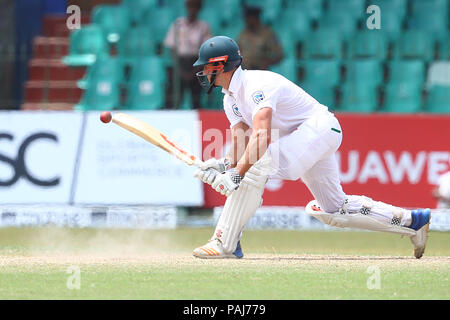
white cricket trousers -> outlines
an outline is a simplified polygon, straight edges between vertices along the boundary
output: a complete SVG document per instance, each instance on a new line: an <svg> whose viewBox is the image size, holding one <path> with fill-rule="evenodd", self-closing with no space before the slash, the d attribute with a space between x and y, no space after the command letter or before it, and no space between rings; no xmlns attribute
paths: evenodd
<svg viewBox="0 0 450 320"><path fill-rule="evenodd" d="M314 115L299 126L297 130L273 143L269 147L268 152L272 158L274 171L269 177L271 179L294 180L302 179L314 197L325 211L330 213L338 212L346 200L346 196L340 183L338 164L335 155L342 142L342 130L338 120L330 111L321 111Z"/></svg>

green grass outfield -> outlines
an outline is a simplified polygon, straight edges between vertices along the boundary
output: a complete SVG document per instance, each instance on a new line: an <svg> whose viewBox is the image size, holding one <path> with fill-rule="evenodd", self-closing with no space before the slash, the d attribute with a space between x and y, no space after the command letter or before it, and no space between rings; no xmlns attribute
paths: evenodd
<svg viewBox="0 0 450 320"><path fill-rule="evenodd" d="M34 229L0 229L0 299L252 299L450 299L450 233L431 232L425 256L419 261L412 256L412 246L408 238L395 235L369 232L246 231L242 242L245 255L243 260L203 260L192 258L192 248L204 244L211 234L213 229L144 230L110 230L46 228ZM81 286L77 290L77 278Z"/></svg>

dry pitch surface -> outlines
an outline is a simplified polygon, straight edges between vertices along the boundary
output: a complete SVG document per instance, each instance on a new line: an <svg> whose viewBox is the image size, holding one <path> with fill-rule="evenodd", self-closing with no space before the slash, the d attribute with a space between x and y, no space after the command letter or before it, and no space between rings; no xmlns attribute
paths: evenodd
<svg viewBox="0 0 450 320"><path fill-rule="evenodd" d="M330 232L250 231L246 233L243 242L245 258L241 260L200 260L191 256L192 248L203 243L211 234L211 229L188 229L157 231L47 229L0 229L0 299L450 299L450 233L432 232L426 254L422 259L418 260L411 256L411 246L408 239L392 235L364 232Z"/></svg>

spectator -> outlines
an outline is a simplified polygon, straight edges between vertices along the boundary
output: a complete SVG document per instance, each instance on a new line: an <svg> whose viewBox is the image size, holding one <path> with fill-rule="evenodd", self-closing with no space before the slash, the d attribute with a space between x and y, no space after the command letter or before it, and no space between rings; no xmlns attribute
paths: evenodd
<svg viewBox="0 0 450 320"><path fill-rule="evenodd" d="M437 208L440 209L450 209L450 171L440 176L438 183L438 187L433 190L433 194L438 200L438 204Z"/></svg>
<svg viewBox="0 0 450 320"><path fill-rule="evenodd" d="M200 97L202 92L195 75L196 71L192 65L197 59L198 51L202 43L211 37L210 29L207 23L198 19L198 15L202 7L202 0L186 0L187 17L181 17L177 19L172 23L164 41L164 45L171 49L174 67L169 69L169 84L166 94L166 102L168 108L178 108L183 100L184 92L190 90L192 98L193 108L197 108L201 107Z"/></svg>
<svg viewBox="0 0 450 320"><path fill-rule="evenodd" d="M279 63L283 58L283 51L275 34L270 27L263 25L260 19L261 9L257 7L245 7L245 21L246 25L239 37L238 43L242 54L245 58L243 62L244 68L249 69L267 70L270 66Z"/></svg>

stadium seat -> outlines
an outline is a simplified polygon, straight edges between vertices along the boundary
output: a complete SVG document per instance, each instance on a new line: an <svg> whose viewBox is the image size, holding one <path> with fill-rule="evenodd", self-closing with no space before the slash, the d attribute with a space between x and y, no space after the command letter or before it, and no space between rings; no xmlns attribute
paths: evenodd
<svg viewBox="0 0 450 320"><path fill-rule="evenodd" d="M130 26L130 20L129 11L127 7L118 5L99 5L94 8L91 15L91 19L93 23L99 25L103 30L105 35L108 42L113 43L117 43L126 31Z"/></svg>
<svg viewBox="0 0 450 320"><path fill-rule="evenodd" d="M86 25L80 29L72 31L70 35L70 44L69 55L63 58L63 62L67 65L72 66L88 66L94 64L98 56L108 55L108 48L101 28L95 25Z"/></svg>
<svg viewBox="0 0 450 320"><path fill-rule="evenodd" d="M311 30L311 24L309 16L305 13L288 10L284 10L281 14L280 19L273 24L273 29L278 33L286 32L290 32L293 42L299 42L304 41L310 32Z"/></svg>
<svg viewBox="0 0 450 320"><path fill-rule="evenodd" d="M316 20L320 18L323 12L323 0L287 0L287 5L286 10L295 12L300 13L306 13L312 19Z"/></svg>
<svg viewBox="0 0 450 320"><path fill-rule="evenodd" d="M199 19L207 23L209 26L212 34L215 35L221 34L222 27L220 15L222 13L215 8L213 7L207 7L202 9L199 15Z"/></svg>
<svg viewBox="0 0 450 320"><path fill-rule="evenodd" d="M332 108L335 103L335 89L340 79L340 63L336 60L308 60L300 62L300 66L303 70L304 76L300 83L304 89L321 103L326 105Z"/></svg>
<svg viewBox="0 0 450 320"><path fill-rule="evenodd" d="M129 63L138 57L149 56L156 55L156 45L154 41L152 41L152 33L150 29L146 27L136 27L128 30L124 37L120 41L118 47L119 52L119 56L125 63Z"/></svg>
<svg viewBox="0 0 450 320"><path fill-rule="evenodd" d="M418 59L422 59L428 62L433 59L434 55L434 47L433 40L428 33L421 30L408 30L401 35L395 47L395 57L399 59L412 59L410 58Z"/></svg>
<svg viewBox="0 0 450 320"><path fill-rule="evenodd" d="M383 71L382 64L379 60L375 59L355 59L357 60L352 60L346 63L346 82L350 84L365 86L376 86L380 85L383 79Z"/></svg>
<svg viewBox="0 0 450 320"><path fill-rule="evenodd" d="M440 41L439 44L439 58L442 60L450 60L450 32L449 32L446 39L444 41Z"/></svg>
<svg viewBox="0 0 450 320"><path fill-rule="evenodd" d="M220 17L222 21L225 25L230 27L232 25L236 22L236 19L241 20L242 20L242 13L240 0L220 0L222 1L212 0L215 1L213 2L218 4L218 6L216 6L218 9L220 13Z"/></svg>
<svg viewBox="0 0 450 320"><path fill-rule="evenodd" d="M411 2L412 15L414 16L418 16L424 14L434 14L447 13L449 4L448 5L448 0L410 0Z"/></svg>
<svg viewBox="0 0 450 320"><path fill-rule="evenodd" d="M382 27L379 31L385 35L387 41L392 42L396 42L400 36L402 32L403 28L403 19L398 12L394 11L383 11L382 18ZM387 0L390 1L392 0Z"/></svg>
<svg viewBox="0 0 450 320"><path fill-rule="evenodd" d="M380 7L382 13L383 29L385 26L385 15L391 13L395 13L400 19L404 18L407 12L407 10L408 0L371 0L369 5L376 5Z"/></svg>
<svg viewBox="0 0 450 320"><path fill-rule="evenodd" d="M352 39L350 43L350 58L374 58L382 60L386 59L388 51L388 45L385 37L383 33L377 30L364 30L356 33Z"/></svg>
<svg viewBox="0 0 450 320"><path fill-rule="evenodd" d="M317 58L324 59L341 59L343 55L342 50L343 52L342 42L340 34L338 31L331 29L320 29L313 32L309 35L304 43L303 51L303 57L309 59Z"/></svg>
<svg viewBox="0 0 450 320"><path fill-rule="evenodd" d="M427 104L426 104L428 112L439 113L450 113L450 86L433 86L428 93Z"/></svg>
<svg viewBox="0 0 450 320"><path fill-rule="evenodd" d="M178 15L174 9L170 7L162 7L155 10L149 11L145 18L146 24L145 26L151 28L153 39L159 44L163 42L166 35L171 25L176 19Z"/></svg>
<svg viewBox="0 0 450 320"><path fill-rule="evenodd" d="M293 33L290 29L288 29L283 31L277 30L272 30L274 31L281 46L283 50L283 54L285 58L293 58L297 57L297 43L299 42L293 41L294 36L293 35L294 31Z"/></svg>
<svg viewBox="0 0 450 320"><path fill-rule="evenodd" d="M357 19L347 12L337 11L339 12L330 11L320 17L319 24L319 29L334 29L340 33L342 40L347 41L351 38L357 29Z"/></svg>
<svg viewBox="0 0 450 320"><path fill-rule="evenodd" d="M343 13L347 13L351 15L354 19L358 19L360 18L365 14L366 10L365 4L365 0L344 0L346 1L338 0L327 0L328 8L328 12Z"/></svg>
<svg viewBox="0 0 450 320"><path fill-rule="evenodd" d="M223 99L224 95L221 91L221 90L217 88L213 90L212 90L210 94L203 94L201 97L202 102L201 102L204 109L215 110L222 110L223 108Z"/></svg>
<svg viewBox="0 0 450 320"><path fill-rule="evenodd" d="M120 106L120 84L123 79L123 72L122 65L119 59L115 58L104 57L97 60L95 64L89 68L87 76L85 80L79 81L83 84L79 86L85 89L81 101L75 108L77 110L105 110L117 108Z"/></svg>
<svg viewBox="0 0 450 320"><path fill-rule="evenodd" d="M154 56L156 57L146 57L141 59L137 59L133 64L130 79L127 86L128 90L127 98L125 108L135 110L149 110L162 108L165 102L164 100L165 94L164 90L166 73L164 63L161 58Z"/></svg>
<svg viewBox="0 0 450 320"><path fill-rule="evenodd" d="M124 6L128 8L131 23L135 25L137 24L141 24L143 20L143 18L147 11L151 10L157 7L158 3L158 0L123 0L122 3Z"/></svg>
<svg viewBox="0 0 450 320"><path fill-rule="evenodd" d="M243 3L248 6L257 7L261 9L261 17L263 22L266 23L270 24L278 19L280 13L282 9L282 6L283 0L244 0Z"/></svg>
<svg viewBox="0 0 450 320"><path fill-rule="evenodd" d="M376 86L364 83L351 82L353 83L347 83L341 86L339 91L341 95L339 111L354 112L359 112L363 113L372 112L376 111L378 105L377 88Z"/></svg>
<svg viewBox="0 0 450 320"><path fill-rule="evenodd" d="M450 87L450 61L441 60L443 61L436 61L431 64L428 69L427 74L427 89L437 85L442 86Z"/></svg>
<svg viewBox="0 0 450 320"><path fill-rule="evenodd" d="M395 60L388 63L388 78L390 83L406 83L418 85L422 86L424 82L425 78L425 66L423 61L419 60Z"/></svg>
<svg viewBox="0 0 450 320"><path fill-rule="evenodd" d="M390 83L385 86L385 95L383 111L388 112L411 113L420 112L422 105L422 86L412 83L408 83L405 82L401 83Z"/></svg>
<svg viewBox="0 0 450 320"><path fill-rule="evenodd" d="M124 80L124 71L123 67L122 60L117 58L112 58L107 56L103 56L98 59L93 65L89 67L85 76L85 77L77 82L79 88L83 89L87 89L93 83L104 81L110 81L116 83L122 83Z"/></svg>
<svg viewBox="0 0 450 320"><path fill-rule="evenodd" d="M433 13L429 13L425 12L412 17L408 21L408 29L413 30L421 30L427 32L429 36L431 36L433 40L441 41L445 39L448 33L449 18L446 11L445 12Z"/></svg>
<svg viewBox="0 0 450 320"><path fill-rule="evenodd" d="M237 19L236 17L234 22L227 25L227 26L222 29L221 34L225 36L227 36L237 41L241 33L245 26L244 23L243 19L238 17Z"/></svg>
<svg viewBox="0 0 450 320"><path fill-rule="evenodd" d="M270 70L274 72L278 73L282 75L291 81L295 83L298 83L298 70L297 63L295 58L286 58L278 64L270 67Z"/></svg>

